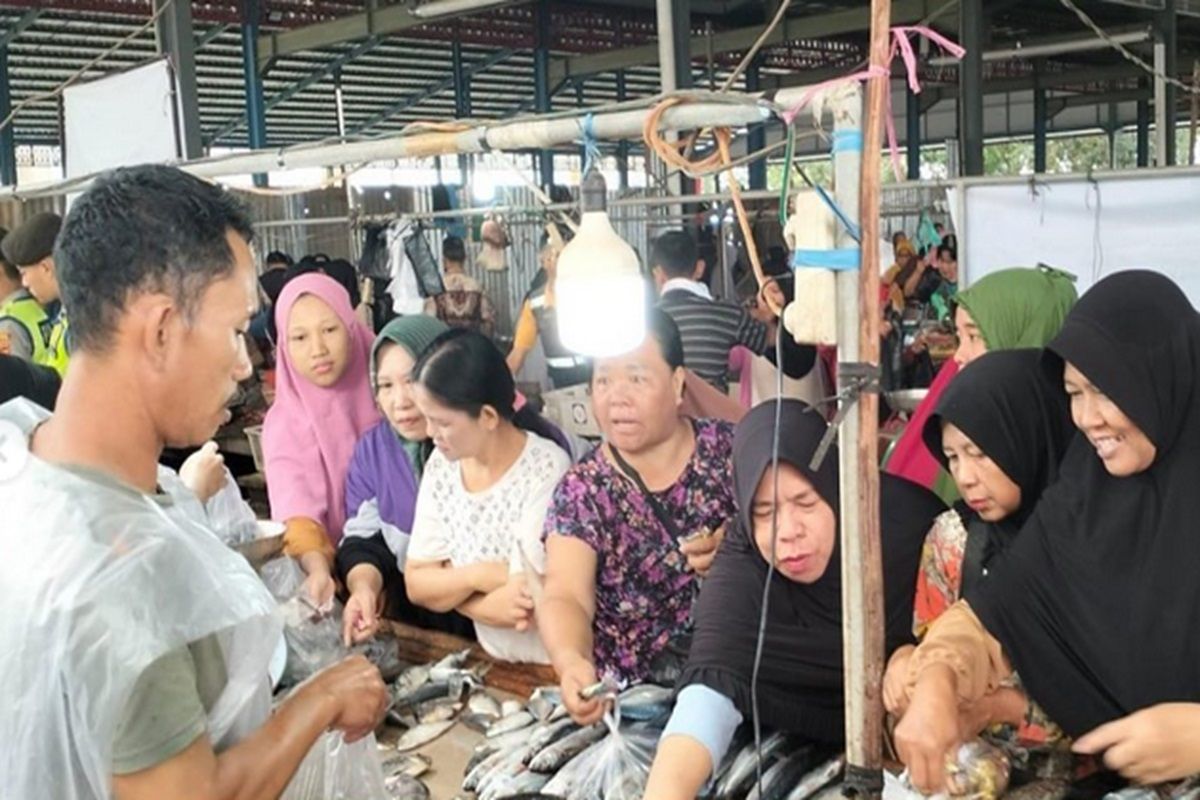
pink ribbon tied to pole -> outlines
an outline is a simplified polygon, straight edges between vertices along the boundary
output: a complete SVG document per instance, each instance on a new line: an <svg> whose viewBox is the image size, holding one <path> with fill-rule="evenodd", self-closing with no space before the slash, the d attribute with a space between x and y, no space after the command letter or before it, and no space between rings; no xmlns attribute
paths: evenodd
<svg viewBox="0 0 1200 800"><path fill-rule="evenodd" d="M909 36L924 37L943 49L954 58L961 59L966 53L966 49L927 26L898 26L891 29L892 43L887 66L871 66L864 70L817 84L809 89L795 106L782 113L779 117L790 127L795 119L811 102L817 94L843 84L866 81L876 78L891 78L890 65L899 54L904 63L909 88L915 95L921 92L916 54ZM890 155L897 180L903 180L894 117L892 110L890 90L887 95L886 125Z"/></svg>

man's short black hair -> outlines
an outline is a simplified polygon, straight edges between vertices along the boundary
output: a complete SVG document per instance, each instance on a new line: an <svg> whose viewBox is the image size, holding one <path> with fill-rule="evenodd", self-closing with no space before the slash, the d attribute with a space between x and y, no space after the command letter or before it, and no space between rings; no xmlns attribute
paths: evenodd
<svg viewBox="0 0 1200 800"><path fill-rule="evenodd" d="M254 231L246 208L228 190L175 168L157 164L117 169L99 178L73 205L57 242L54 257L63 303L70 318L70 344L75 349L102 352L108 346L119 316L133 292L160 291L170 294L186 315L193 313L207 285L233 271L235 259L226 237L229 230L250 243Z"/></svg>
<svg viewBox="0 0 1200 800"><path fill-rule="evenodd" d="M287 267L292 266L294 262L291 256L281 251L272 251L266 256L265 263L269 265L278 264Z"/></svg>
<svg viewBox="0 0 1200 800"><path fill-rule="evenodd" d="M21 276L18 268L0 255L0 270L9 281L17 283L21 283ZM0 227L0 240L7 236L8 230Z"/></svg>
<svg viewBox="0 0 1200 800"><path fill-rule="evenodd" d="M694 275L699 258L695 241L691 235L685 231L669 231L659 236L654 242L651 253L651 268L660 267L670 278L690 278Z"/></svg>
<svg viewBox="0 0 1200 800"><path fill-rule="evenodd" d="M442 253L445 260L457 263L465 262L466 258L466 250L464 240L457 236L447 236L444 240L442 246Z"/></svg>

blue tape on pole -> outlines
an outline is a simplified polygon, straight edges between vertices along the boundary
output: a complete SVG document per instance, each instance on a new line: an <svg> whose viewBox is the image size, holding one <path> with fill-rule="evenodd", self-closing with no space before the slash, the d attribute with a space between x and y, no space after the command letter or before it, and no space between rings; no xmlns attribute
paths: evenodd
<svg viewBox="0 0 1200 800"><path fill-rule="evenodd" d="M834 153L845 152L861 152L863 148L863 136L860 130L847 129L834 132L832 142L832 150Z"/></svg>
<svg viewBox="0 0 1200 800"><path fill-rule="evenodd" d="M800 249L793 252L791 264L794 269L808 268L819 268L837 271L847 271L858 270L860 266L860 248L842 248L841 249L819 250Z"/></svg>

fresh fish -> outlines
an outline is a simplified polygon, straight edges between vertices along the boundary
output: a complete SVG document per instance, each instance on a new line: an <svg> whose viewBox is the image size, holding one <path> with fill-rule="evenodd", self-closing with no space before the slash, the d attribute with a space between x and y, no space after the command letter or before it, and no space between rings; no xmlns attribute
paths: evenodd
<svg viewBox="0 0 1200 800"><path fill-rule="evenodd" d="M488 729L487 737L491 738L529 727L535 723L533 715L526 711L520 710L513 714L503 717L496 722Z"/></svg>
<svg viewBox="0 0 1200 800"><path fill-rule="evenodd" d="M1070 782L1062 779L1041 779L1029 783L1008 792L1004 796L1005 800L1012 798L1016 800L1062 800L1067 794L1071 788Z"/></svg>
<svg viewBox="0 0 1200 800"><path fill-rule="evenodd" d="M619 693L619 687L610 679L606 677L597 683L579 690L580 698L586 701L610 695L614 696Z"/></svg>
<svg viewBox="0 0 1200 800"><path fill-rule="evenodd" d="M547 721L560 704L561 694L555 686L552 696L544 687L534 690L525 708L540 721Z"/></svg>
<svg viewBox="0 0 1200 800"><path fill-rule="evenodd" d="M517 713L518 712L524 710L524 706L520 701L514 700L505 700L501 705L501 717L507 717Z"/></svg>
<svg viewBox="0 0 1200 800"><path fill-rule="evenodd" d="M806 745L780 759L765 773L760 787L756 779L748 798L755 800L782 800L815 769L823 765L830 755L829 751ZM825 784L811 788L813 793Z"/></svg>
<svg viewBox="0 0 1200 800"><path fill-rule="evenodd" d="M670 712L673 705L674 693L672 689L650 684L643 684L630 688L618 695L617 706L622 720L643 721L654 721L665 718Z"/></svg>
<svg viewBox="0 0 1200 800"><path fill-rule="evenodd" d="M480 780L476 793L480 798L490 798L504 791L505 787L516 777L527 770L523 763L529 749L527 745L515 749L506 753L504 758Z"/></svg>
<svg viewBox="0 0 1200 800"><path fill-rule="evenodd" d="M473 764L469 762L465 777L462 786L463 791L470 792L475 792L483 780L510 755L509 751L497 750Z"/></svg>
<svg viewBox="0 0 1200 800"><path fill-rule="evenodd" d="M460 702L436 700L421 705L417 709L417 717L421 725L455 719L464 705Z"/></svg>
<svg viewBox="0 0 1200 800"><path fill-rule="evenodd" d="M565 705L558 705L548 719L547 722L556 722L569 717L569 711Z"/></svg>
<svg viewBox="0 0 1200 800"><path fill-rule="evenodd" d="M573 797L575 793L575 787L584 773L591 768L594 761L593 755L596 749L603 746L603 740L594 743L573 759L563 765L541 791L545 795L564 797Z"/></svg>
<svg viewBox="0 0 1200 800"><path fill-rule="evenodd" d="M465 727L477 733L486 734L488 728L497 721L494 717L467 712L458 719Z"/></svg>
<svg viewBox="0 0 1200 800"><path fill-rule="evenodd" d="M485 691L480 691L472 695L469 700L467 707L471 713L483 716L491 716L494 720L503 717L501 703Z"/></svg>
<svg viewBox="0 0 1200 800"><path fill-rule="evenodd" d="M488 790L479 795L480 800L501 800L501 798L512 798L519 795L538 792L549 782L550 776L538 774L525 770L515 775L507 775L499 777Z"/></svg>
<svg viewBox="0 0 1200 800"><path fill-rule="evenodd" d="M812 800L840 800L845 797L843 784L840 782L836 782L819 791Z"/></svg>
<svg viewBox="0 0 1200 800"><path fill-rule="evenodd" d="M410 691L395 697L395 704L397 708L412 707L433 700L448 698L455 700L462 700L465 695L479 687L478 681L469 673L462 674L443 681L432 680Z"/></svg>
<svg viewBox="0 0 1200 800"><path fill-rule="evenodd" d="M808 800L837 779L844 769L844 756L837 756L808 773L786 796L785 800Z"/></svg>
<svg viewBox="0 0 1200 800"><path fill-rule="evenodd" d="M580 729L572 719L568 718L554 723L545 723L536 731L530 735L529 740L530 746L533 750L530 759L539 752L568 735Z"/></svg>
<svg viewBox="0 0 1200 800"><path fill-rule="evenodd" d="M439 722L427 724L422 724L410 729L403 734L397 743L396 751L402 753L417 749L435 740L447 732L456 724L453 719Z"/></svg>
<svg viewBox="0 0 1200 800"><path fill-rule="evenodd" d="M451 653L447 655L435 663L430 667L432 673L433 670L459 670L463 668L470 656L472 648L468 647L463 650Z"/></svg>
<svg viewBox="0 0 1200 800"><path fill-rule="evenodd" d="M724 757L707 785L707 791L703 791L700 795L700 800L712 800L715 796L716 787L722 783L745 746L752 741L752 733L744 726L740 726L737 731Z"/></svg>
<svg viewBox="0 0 1200 800"><path fill-rule="evenodd" d="M403 694L412 691L430 680L430 669L428 665L418 665L407 669L402 672L395 683L396 694Z"/></svg>
<svg viewBox="0 0 1200 800"><path fill-rule="evenodd" d="M741 798L748 790L748 784L751 778L757 776L758 753L752 740L738 755L723 782L718 786L715 794L716 798ZM767 769L787 744L787 737L783 732L776 732L762 741L762 758L763 768Z"/></svg>
<svg viewBox="0 0 1200 800"><path fill-rule="evenodd" d="M530 770L544 774L557 772L568 762L577 756L593 744L605 738L609 730L603 723L597 723L574 732L554 743L534 756L529 763Z"/></svg>
<svg viewBox="0 0 1200 800"><path fill-rule="evenodd" d="M385 775L403 774L413 778L417 778L429 771L432 766L431 760L426 756L415 753L400 754L384 759L382 763L382 769Z"/></svg>
<svg viewBox="0 0 1200 800"><path fill-rule="evenodd" d="M384 786L390 797L394 800L430 800L431 795L427 786L419 780L404 774L399 773L384 779Z"/></svg>

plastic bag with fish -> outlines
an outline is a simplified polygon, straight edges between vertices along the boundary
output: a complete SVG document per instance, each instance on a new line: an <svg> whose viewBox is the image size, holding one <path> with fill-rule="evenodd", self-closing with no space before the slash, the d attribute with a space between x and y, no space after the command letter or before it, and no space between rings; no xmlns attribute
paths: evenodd
<svg viewBox="0 0 1200 800"><path fill-rule="evenodd" d="M213 530L223 542L230 546L253 540L258 537L259 526L254 511L242 498L241 491L229 470L225 469L225 481L223 487L204 504L205 511Z"/></svg>
<svg viewBox="0 0 1200 800"><path fill-rule="evenodd" d="M337 662L348 654L343 644L341 628L342 608L335 600L329 609L315 609L302 588L292 599L280 605L279 610L284 622L284 630L288 653L287 670L284 681L289 685L304 681L315 673Z"/></svg>
<svg viewBox="0 0 1200 800"><path fill-rule="evenodd" d="M619 708L606 714L604 722L610 733L606 738L580 756L580 776L570 796L579 800L640 800L644 793L646 783L653 760L661 729L640 724L621 726Z"/></svg>
<svg viewBox="0 0 1200 800"><path fill-rule="evenodd" d="M385 784L374 734L348 745L340 732L327 732L319 738L300 765L280 800L391 800Z"/></svg>

